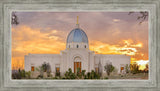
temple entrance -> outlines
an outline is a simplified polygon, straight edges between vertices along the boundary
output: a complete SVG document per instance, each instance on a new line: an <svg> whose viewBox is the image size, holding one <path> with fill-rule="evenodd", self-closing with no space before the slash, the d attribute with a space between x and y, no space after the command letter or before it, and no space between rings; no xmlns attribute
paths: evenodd
<svg viewBox="0 0 160 91"><path fill-rule="evenodd" d="M75 57L74 60L74 73L77 73L78 69L81 73L81 58L79 57Z"/></svg>
<svg viewBox="0 0 160 91"><path fill-rule="evenodd" d="M81 62L74 62L74 73L78 73L77 72L79 69L81 73Z"/></svg>

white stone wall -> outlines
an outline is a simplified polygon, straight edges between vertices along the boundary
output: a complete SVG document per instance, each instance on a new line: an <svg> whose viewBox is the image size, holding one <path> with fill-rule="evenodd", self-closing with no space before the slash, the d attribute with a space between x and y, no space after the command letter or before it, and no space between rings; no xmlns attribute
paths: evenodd
<svg viewBox="0 0 160 91"><path fill-rule="evenodd" d="M44 62L49 63L51 67L51 71L54 72L55 72L55 66L56 64L60 64L61 59L59 54L28 54L30 55L25 55L25 70L27 71L31 71L31 66L34 66L35 68L41 66Z"/></svg>
<svg viewBox="0 0 160 91"><path fill-rule="evenodd" d="M31 66L37 67L41 66L44 62L49 63L51 66L51 70L54 75L56 71L55 70L56 65L59 65L60 67L61 76L63 76L66 71L70 68L71 68L74 73L74 58L76 57L80 57L80 60L77 60L81 62L81 70L86 70L86 72L91 72L91 70L95 70L95 66L98 65L99 61L101 61L102 67L102 71L104 75L106 73L104 69L104 67L107 62L111 62L114 67L118 70L118 73L120 73L120 70L121 66L125 66L126 64L130 64L130 56L122 55L114 55L94 54L94 52L89 50L90 49L84 48L68 48L65 50L61 51L61 53L59 54L30 54L25 56L25 70L27 71L31 71Z"/></svg>
<svg viewBox="0 0 160 91"><path fill-rule="evenodd" d="M124 68L127 63L129 66L130 62L130 56L122 55L113 55L115 54L111 55L109 55L105 54L107 55L100 54L96 54L95 57L95 64L96 64L100 63L98 62L101 61L103 73L106 73L104 67L105 66L107 62L111 62L114 67L116 67L116 68L118 72L119 74L121 69L119 69L123 66Z"/></svg>

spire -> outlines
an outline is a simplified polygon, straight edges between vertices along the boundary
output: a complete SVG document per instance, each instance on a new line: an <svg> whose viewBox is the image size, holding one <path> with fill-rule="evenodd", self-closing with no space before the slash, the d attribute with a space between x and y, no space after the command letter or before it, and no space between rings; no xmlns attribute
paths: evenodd
<svg viewBox="0 0 160 91"><path fill-rule="evenodd" d="M79 16L77 16L77 22L76 25L78 29L79 27L79 23L78 22Z"/></svg>
<svg viewBox="0 0 160 91"><path fill-rule="evenodd" d="M77 16L77 23L78 25L78 20L79 16Z"/></svg>

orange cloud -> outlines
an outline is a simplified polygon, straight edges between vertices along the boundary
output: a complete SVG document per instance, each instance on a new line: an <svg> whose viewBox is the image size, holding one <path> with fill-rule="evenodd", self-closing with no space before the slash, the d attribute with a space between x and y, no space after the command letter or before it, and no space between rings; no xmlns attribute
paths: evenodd
<svg viewBox="0 0 160 91"><path fill-rule="evenodd" d="M133 45L129 43L133 40L126 41L128 40L121 40L124 42L123 45L124 46L117 45L119 44L113 45L109 45L111 44L104 43L100 41L91 41L90 45L90 49L93 50L97 51L98 53L107 54L126 54L132 56L130 55L135 55L137 52L136 46L137 47L141 48L142 47L142 43L133 44Z"/></svg>
<svg viewBox="0 0 160 91"><path fill-rule="evenodd" d="M65 48L65 43L61 41L61 37L54 35L50 35L53 34L57 34L58 36L58 33L63 34L63 32L56 30L52 30L48 32L41 32L40 29L33 29L27 26L23 26L25 25L21 26L17 26L17 28L12 28L12 69L16 69L17 65L18 66L23 69L24 67L24 55L27 55L29 53L35 53L39 54L44 53L52 53L50 54L56 53L60 53L60 50L64 50Z"/></svg>
<svg viewBox="0 0 160 91"><path fill-rule="evenodd" d="M23 25L20 26L15 27L17 28L12 28L12 69L17 69L18 67L22 69L24 68L24 55L27 55L28 53L43 54L41 53L48 54L59 54L61 50L64 50L65 48L66 43L65 42L65 37L61 35L66 35L66 33L58 30L52 30L49 28L47 28L51 31L41 31L40 29L36 28L31 28L27 26ZM94 40L90 40L89 42L90 50L92 50L96 52L96 53L105 54L123 54L131 56L131 63L135 62L133 61L144 60L148 60L148 53L144 53L139 50L143 48L143 43L139 41L135 43L136 42L131 39L126 39L128 40L122 40L118 42L116 43L118 44L110 44L100 41Z"/></svg>
<svg viewBox="0 0 160 91"><path fill-rule="evenodd" d="M114 45L109 44L101 42L102 41L90 40L90 50L96 51L96 53L105 54L123 54L131 56L131 61L135 61L141 59L148 60L148 57L143 57L144 55L147 56L149 55L146 55L147 53L146 54L142 53L141 53L139 49L143 47L143 44L140 42L136 43L132 42L134 41L130 39L128 40L124 40L120 41L121 45L118 44L118 43Z"/></svg>

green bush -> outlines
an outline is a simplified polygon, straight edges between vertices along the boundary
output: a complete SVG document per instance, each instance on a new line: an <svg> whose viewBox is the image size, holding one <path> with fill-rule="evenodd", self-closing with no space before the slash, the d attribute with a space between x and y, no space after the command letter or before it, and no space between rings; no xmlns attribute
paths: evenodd
<svg viewBox="0 0 160 91"><path fill-rule="evenodd" d="M106 79L108 79L108 77L103 78Z"/></svg>
<svg viewBox="0 0 160 91"><path fill-rule="evenodd" d="M19 73L22 78L25 78L25 70L19 70Z"/></svg>
<svg viewBox="0 0 160 91"><path fill-rule="evenodd" d="M56 72L55 76L60 76L60 72Z"/></svg>
<svg viewBox="0 0 160 91"><path fill-rule="evenodd" d="M106 65L104 67L105 70L108 76L109 76L111 72L114 72L112 71L116 68L111 64L113 63L106 63Z"/></svg>
<svg viewBox="0 0 160 91"><path fill-rule="evenodd" d="M29 79L30 77L31 79L31 72L29 71L27 72L25 72L25 77Z"/></svg>
<svg viewBox="0 0 160 91"><path fill-rule="evenodd" d="M87 72L87 73L84 77L84 79L100 79L100 75L93 70L91 72Z"/></svg>
<svg viewBox="0 0 160 91"><path fill-rule="evenodd" d="M130 64L131 73L134 74L139 73L140 72L139 67L137 64Z"/></svg>
<svg viewBox="0 0 160 91"><path fill-rule="evenodd" d="M66 71L64 75L65 77L60 78L63 79L100 79L100 75L93 70L91 72L87 72L87 74L85 74L86 70L82 70L82 71L81 73L79 69L78 68L76 74L72 72L72 69L70 68L69 67L68 71Z"/></svg>
<svg viewBox="0 0 160 91"><path fill-rule="evenodd" d="M31 72L30 71L26 72L25 70L18 69L18 72L14 73L12 73L12 78L14 79L18 79L27 78L27 79L31 77Z"/></svg>
<svg viewBox="0 0 160 91"><path fill-rule="evenodd" d="M67 79L76 79L76 76L74 72L73 74L71 68L69 68L67 72L66 70L65 77Z"/></svg>

